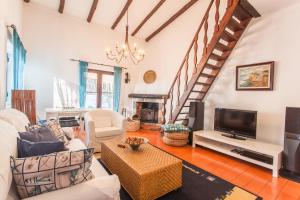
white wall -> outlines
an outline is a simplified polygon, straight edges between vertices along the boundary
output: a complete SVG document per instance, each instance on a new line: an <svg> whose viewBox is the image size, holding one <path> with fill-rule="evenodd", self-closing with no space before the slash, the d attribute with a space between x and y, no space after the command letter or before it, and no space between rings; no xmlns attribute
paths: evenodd
<svg viewBox="0 0 300 200"><path fill-rule="evenodd" d="M106 58L105 51L105 47L113 47L116 42L124 42L124 33L119 33L103 26L94 24L88 24L86 20L70 16L66 14L61 15L57 11L30 3L32 4L24 4L23 26L24 38L24 44L28 50L27 63L25 73L25 87L28 89L35 89L37 97L37 109L39 116L44 117L44 112L45 108L53 107L53 82L55 77L77 85L79 84L78 63L70 61L70 58L80 59L95 62L109 64L113 65L114 63ZM122 63L121 65L127 67L132 79L131 84L127 85L123 88L123 96L121 104L126 104L127 100L127 93L132 90L136 75L138 66L134 66L130 63ZM139 40L134 40L144 49L144 42ZM105 68L108 70L112 70L112 68ZM90 66L94 68L95 66Z"/></svg>
<svg viewBox="0 0 300 200"><path fill-rule="evenodd" d="M258 122L257 137L261 140L279 144L283 144L283 140L285 113L286 106L291 106L300 107L300 91L299 76L300 72L299 63L300 40L296 39L300 36L300 27L294 25L299 23L300 17L299 8L300 10L300 4L298 4L272 14L265 15L261 18L252 22L232 54L212 87L206 100L206 128L213 128L213 118L212 114L215 107L221 107L256 110L258 111ZM237 65L249 64L266 61L275 61L275 86L274 91L243 92L235 90L235 71Z"/></svg>
<svg viewBox="0 0 300 200"><path fill-rule="evenodd" d="M21 38L22 38L22 28L21 24L22 10L22 1L20 0L1 0L0 3L0 109L4 108L5 104L6 88L6 48L7 34L7 30L6 25L10 25L13 24L16 26Z"/></svg>
<svg viewBox="0 0 300 200"><path fill-rule="evenodd" d="M300 27L295 24L299 24L300 16L300 3L294 5L276 12L266 14L251 23L222 70L206 98L205 129L213 129L214 107L220 107L255 110L258 110L258 122L257 139L283 145L283 140L285 109L286 106L295 106L300 107L300 90L299 77L300 71L299 64L300 40L296 39L300 36ZM142 75L145 70L153 69L157 71L158 79L156 83L149 85L144 84L140 76L135 88L135 92L149 91L149 93L167 93L173 79L186 52L191 39L199 23L201 16L201 6L206 9L207 5L198 4L191 11L184 15L177 21L171 25L149 44L149 50L151 54L146 60L147 63L146 67L140 69ZM276 60L275 71L275 91L253 92L241 92L235 90L235 70L237 65L248 64Z"/></svg>

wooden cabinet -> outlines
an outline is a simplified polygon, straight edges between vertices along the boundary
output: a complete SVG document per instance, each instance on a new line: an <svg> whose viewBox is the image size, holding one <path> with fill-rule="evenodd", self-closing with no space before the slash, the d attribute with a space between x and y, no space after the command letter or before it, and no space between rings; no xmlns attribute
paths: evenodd
<svg viewBox="0 0 300 200"><path fill-rule="evenodd" d="M12 93L12 108L14 108L26 114L31 124L36 124L36 107L35 94L35 90L13 90Z"/></svg>

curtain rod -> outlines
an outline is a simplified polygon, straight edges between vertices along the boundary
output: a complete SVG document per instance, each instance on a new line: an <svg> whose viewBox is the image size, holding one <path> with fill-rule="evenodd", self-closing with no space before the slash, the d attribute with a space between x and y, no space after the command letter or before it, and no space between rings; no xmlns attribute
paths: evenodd
<svg viewBox="0 0 300 200"><path fill-rule="evenodd" d="M81 62L79 61L90 63L88 64L93 64L102 66L113 67L117 67L115 66L106 64L91 62L82 60L74 59L69 59L72 61ZM119 68L128 69L125 67L121 67Z"/></svg>
<svg viewBox="0 0 300 200"><path fill-rule="evenodd" d="M16 29L16 26L13 24L9 25L6 25L7 29L8 28Z"/></svg>

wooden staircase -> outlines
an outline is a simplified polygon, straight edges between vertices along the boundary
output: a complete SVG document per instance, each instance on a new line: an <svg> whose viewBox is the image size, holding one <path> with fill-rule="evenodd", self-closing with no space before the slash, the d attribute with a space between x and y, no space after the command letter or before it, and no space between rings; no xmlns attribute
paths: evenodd
<svg viewBox="0 0 300 200"><path fill-rule="evenodd" d="M172 84L168 94L168 97L164 99L163 111L163 123L166 122L167 107L168 107L169 117L169 123L181 122L185 123L188 119L189 105L190 101L202 101L208 92L214 81L239 40L252 19L253 18L260 17L260 15L250 3L246 0L226 0L222 1L218 0L211 0L211 1L197 31L178 71ZM199 41L200 37L204 37L202 41Z"/></svg>

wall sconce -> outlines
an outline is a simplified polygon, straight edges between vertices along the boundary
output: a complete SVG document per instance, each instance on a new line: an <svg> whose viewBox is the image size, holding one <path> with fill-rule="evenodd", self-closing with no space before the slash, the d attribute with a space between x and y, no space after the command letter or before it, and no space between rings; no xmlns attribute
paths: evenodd
<svg viewBox="0 0 300 200"><path fill-rule="evenodd" d="M125 75L125 82L127 85L130 81L130 77L128 72L126 72Z"/></svg>

